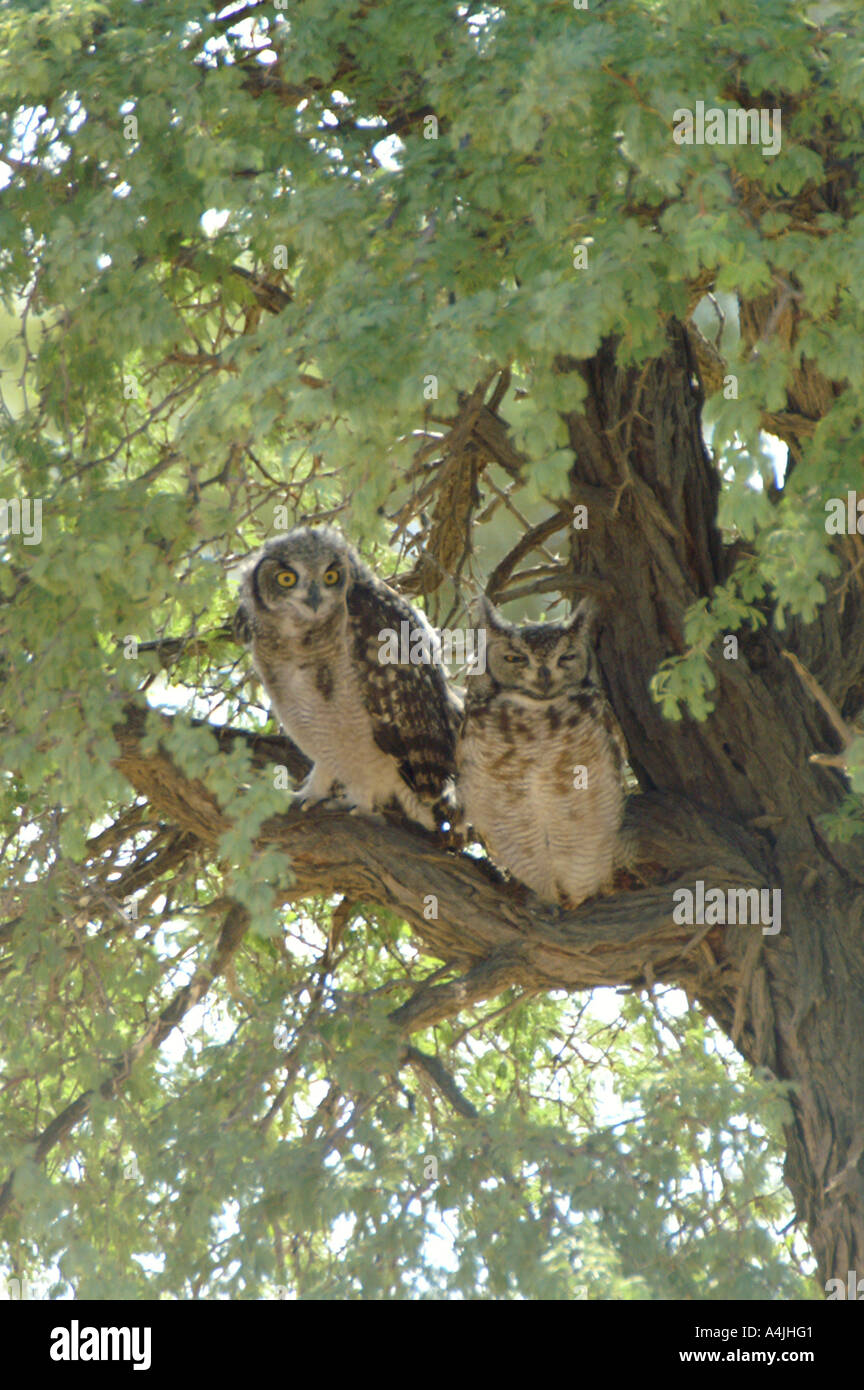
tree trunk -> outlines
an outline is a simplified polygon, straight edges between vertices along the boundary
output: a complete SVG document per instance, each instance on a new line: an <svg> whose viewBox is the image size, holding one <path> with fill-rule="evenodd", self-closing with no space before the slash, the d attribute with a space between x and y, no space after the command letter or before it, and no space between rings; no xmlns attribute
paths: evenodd
<svg viewBox="0 0 864 1390"><path fill-rule="evenodd" d="M808 1228L822 1279L864 1269L864 875L860 842L830 844L816 822L845 795L841 773L807 762L811 753L838 748L838 736L784 653L781 636L770 624L753 635L740 631L738 659L725 660L718 646L711 655L717 682L715 711L705 720L666 721L649 694L649 680L663 658L685 651L683 619L687 607L727 578L739 550L723 545L716 526L717 477L704 449L700 426L701 396L687 334L673 323L667 353L640 372L616 368L612 344L587 363L561 364L579 371L589 387L584 409L569 420L575 455L571 501L588 504L589 529L571 533L574 572L610 586L600 637L600 659L608 689L629 744L632 766L643 791L670 792L731 819L746 838L746 858L766 866L767 882L782 892L780 933L764 936L758 926L727 927L719 933L718 969L733 968L739 978L735 1007L728 1009L714 987L696 994L749 1061L792 1083L786 1176L799 1216ZM859 707L864 638L860 589L853 585L838 604L835 587L816 624L787 628L786 643L849 718Z"/></svg>

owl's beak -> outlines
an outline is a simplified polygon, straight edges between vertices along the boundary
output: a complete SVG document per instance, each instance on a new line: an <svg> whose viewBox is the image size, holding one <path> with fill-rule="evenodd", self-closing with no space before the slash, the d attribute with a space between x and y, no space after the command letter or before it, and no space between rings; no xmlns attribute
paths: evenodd
<svg viewBox="0 0 864 1390"><path fill-rule="evenodd" d="M316 584L310 582L305 598L306 606L316 612L321 602L321 594Z"/></svg>
<svg viewBox="0 0 864 1390"><path fill-rule="evenodd" d="M540 666L537 673L538 682L544 690L549 688L551 681L551 674L549 670L546 666Z"/></svg>

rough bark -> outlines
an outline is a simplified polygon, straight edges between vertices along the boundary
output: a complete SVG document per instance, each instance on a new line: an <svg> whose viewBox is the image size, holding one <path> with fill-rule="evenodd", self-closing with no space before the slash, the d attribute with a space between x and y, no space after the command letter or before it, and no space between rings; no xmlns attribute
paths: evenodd
<svg viewBox="0 0 864 1390"><path fill-rule="evenodd" d="M713 886L762 886L767 882L758 860L747 861L744 838L733 824L680 798L658 793L630 798L624 827L629 867L621 873L631 883L635 872L647 885L594 900L571 914L546 906L521 886L505 882L484 862L448 849L441 839L416 827L379 818L317 809L275 815L262 826L256 845L282 847L291 863L295 882L281 894L285 901L336 891L389 907L413 924L430 954L469 972L493 959L509 969L509 978L496 974L501 989L514 982L531 989L582 988L613 984L649 985L655 981L675 980L696 995L698 989L711 994L714 1008L733 1019L737 985L718 968L713 951L722 928L686 927L673 922L673 890L701 878ZM139 793L204 847L212 850L230 822L202 781L187 778L165 752L142 753L143 712L131 709L124 724L115 730L121 751L116 764ZM213 726L210 730L225 750L238 740L247 742L257 769L283 764L299 769L298 753L287 740ZM441 1018L469 1002L466 995L461 1004L441 1011ZM430 896L435 899L435 915L426 916ZM480 989L471 998L489 997Z"/></svg>
<svg viewBox="0 0 864 1390"><path fill-rule="evenodd" d="M841 774L808 762L811 753L838 748L837 733L806 690L771 626L754 635L741 634L738 660L715 659L716 709L704 722L667 723L649 695L648 681L662 659L684 650L683 618L688 606L729 575L735 555L723 551L715 524L717 477L703 447L700 426L701 398L687 335L673 324L667 353L640 374L616 368L611 344L580 370L589 388L586 408L569 422L574 451L573 502L589 499L590 529L574 538L573 565L578 574L600 576L614 585L601 638L601 664L641 788L688 799L727 818L748 838L747 861L766 865L771 886L782 890L782 930L761 943L755 975L747 961L755 940L727 930L717 948L718 963L739 977L746 1019L738 1033L704 993L698 995L751 1061L794 1083L786 1176L825 1278L864 1266L864 859L859 841L830 845L816 822L844 796ZM784 641L849 719L860 711L864 642L861 587L849 579L848 562L816 624L788 629Z"/></svg>

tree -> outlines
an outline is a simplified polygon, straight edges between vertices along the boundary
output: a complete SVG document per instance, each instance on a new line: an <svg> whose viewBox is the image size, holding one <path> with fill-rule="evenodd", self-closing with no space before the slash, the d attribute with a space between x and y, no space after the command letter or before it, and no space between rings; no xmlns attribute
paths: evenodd
<svg viewBox="0 0 864 1390"><path fill-rule="evenodd" d="M4 1068L3 1193L10 1269L28 1262L94 1296L285 1287L304 1296L477 1294L567 1297L807 1297L811 1290L791 1238L771 1236L786 1210L771 1169L782 1131L786 1182L822 1282L864 1267L862 1030L864 589L861 461L855 446L862 408L861 24L854 7L753 0L714 5L514 3L486 8L300 0L288 8L74 2L60 9L9 6L0 20L0 151L9 173L0 204L5 332L2 611L5 998L12 1020ZM422 830L329 811L285 812L286 778L303 774L303 754L271 731L228 630L231 566L293 518L334 518L442 628L460 622L477 589L534 617L585 591L602 603L599 662L629 746L633 778L616 891L563 916ZM781 893L770 929L679 911L705 894ZM602 1044L596 1014L571 996L606 985L630 992ZM590 1077L600 1051L614 1064L616 1113ZM688 1011L664 1003L663 985L686 989ZM789 451L775 477L769 437Z"/></svg>

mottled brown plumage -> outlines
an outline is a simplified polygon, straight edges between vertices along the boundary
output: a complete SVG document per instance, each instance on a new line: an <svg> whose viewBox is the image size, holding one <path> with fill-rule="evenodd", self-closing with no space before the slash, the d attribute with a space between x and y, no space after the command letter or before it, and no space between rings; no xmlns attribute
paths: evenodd
<svg viewBox="0 0 864 1390"><path fill-rule="evenodd" d="M439 819L433 809L446 794L454 772L455 732L460 709L437 659L439 644L424 615L377 578L335 528L301 526L266 544L246 573L235 623L236 635L251 648L253 662L286 733L315 764L299 795L307 802L336 798L366 811L394 810L433 829ZM415 633L423 633L427 660L387 661L386 632L400 633L403 622Z"/></svg>
<svg viewBox="0 0 864 1390"><path fill-rule="evenodd" d="M484 843L493 860L547 901L573 906L606 887L611 879L623 804L624 741L601 686L591 641L592 610L584 601L567 622L518 626L506 622L486 600L482 601L487 638L485 671L468 676L464 715L457 750L457 795L466 820Z"/></svg>

